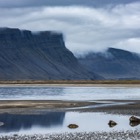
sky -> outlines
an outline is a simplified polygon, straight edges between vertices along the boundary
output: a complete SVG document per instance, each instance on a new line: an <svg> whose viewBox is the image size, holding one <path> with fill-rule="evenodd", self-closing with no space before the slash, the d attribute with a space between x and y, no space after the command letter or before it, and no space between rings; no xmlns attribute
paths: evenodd
<svg viewBox="0 0 140 140"><path fill-rule="evenodd" d="M15 28L26 29L34 31L40 31L49 30L61 32L64 34L65 41L66 47L70 50L76 55L84 54L90 52L98 52L103 51L110 47L118 48L138 53L140 53L140 0L0 0L0 27L6 27Z"/></svg>

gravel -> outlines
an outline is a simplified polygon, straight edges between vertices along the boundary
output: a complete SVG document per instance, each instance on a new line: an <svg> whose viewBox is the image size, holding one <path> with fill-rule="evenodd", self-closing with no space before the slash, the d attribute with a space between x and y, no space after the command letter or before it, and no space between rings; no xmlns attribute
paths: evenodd
<svg viewBox="0 0 140 140"><path fill-rule="evenodd" d="M133 131L127 131L115 132L117 131L111 132L88 132L74 133L70 133L54 134L46 134L42 135L44 134L30 135L17 135L17 134L6 136L0 136L0 140L140 140L140 132L137 130Z"/></svg>

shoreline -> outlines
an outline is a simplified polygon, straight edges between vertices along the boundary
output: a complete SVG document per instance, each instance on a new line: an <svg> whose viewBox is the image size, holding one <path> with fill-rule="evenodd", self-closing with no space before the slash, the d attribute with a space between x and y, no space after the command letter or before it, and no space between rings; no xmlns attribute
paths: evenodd
<svg viewBox="0 0 140 140"><path fill-rule="evenodd" d="M136 87L140 87L140 84L118 84L120 83L116 84L39 84L33 83L35 84L31 83L33 84L23 84L25 83L21 84L11 84L13 83L9 84L4 84L6 83L2 84L0 82L0 87L125 87L129 88L129 87L131 88Z"/></svg>
<svg viewBox="0 0 140 140"><path fill-rule="evenodd" d="M78 85L140 85L140 80L0 80L0 85L50 85L48 86L53 85L73 85L71 86Z"/></svg>
<svg viewBox="0 0 140 140"><path fill-rule="evenodd" d="M140 116L140 109L139 111L140 105L140 100L105 100L85 101L73 101L53 100L0 100L0 115L4 113L15 114L29 114L34 115L39 113L39 114L52 111L53 112L57 111L64 112L70 111L71 112L75 112L77 111L82 113L83 112L91 112L89 113L99 112L111 114L124 115L131 115ZM112 136L115 139L120 139L125 138L125 140L136 139L140 139L140 135L139 130L135 129L137 130L118 131L102 132L103 131L95 132L97 131L89 132L72 132L52 133L45 133L41 134L37 133L33 134L26 134L22 133L14 132L11 134L0 134L0 139L9 139L13 140L18 139L24 140L25 139L35 139L40 140L51 139L55 139L59 140L64 139L94 139L98 140L105 139L112 140ZM96 108L90 108L84 109L86 108L76 109L78 107L84 107L86 106L99 106ZM127 103L123 105L118 104L114 105L113 104L113 103ZM110 104L110 106L102 106L102 107L99 105L107 105L105 104ZM69 110L69 108L73 108L72 107L74 108Z"/></svg>
<svg viewBox="0 0 140 140"><path fill-rule="evenodd" d="M134 115L140 116L140 109L139 111L140 105L140 100L104 100L86 101L71 101L53 100L0 100L0 114L5 113L28 113L36 113L50 111L65 111L63 112L69 111L88 112L102 112L111 114Z"/></svg>
<svg viewBox="0 0 140 140"><path fill-rule="evenodd" d="M27 139L32 140L32 139L37 140L67 140L67 139L72 140L113 140L111 139L118 140L138 140L140 139L140 135L139 130L130 131L132 130L128 131L122 131L106 132L81 132L69 133L65 132L67 133L53 134L30 134L32 135L25 134L17 135L19 134L15 134L11 135L13 134L6 136L8 135L4 136L0 136L0 139L5 140L9 139L12 140L18 139L23 140Z"/></svg>

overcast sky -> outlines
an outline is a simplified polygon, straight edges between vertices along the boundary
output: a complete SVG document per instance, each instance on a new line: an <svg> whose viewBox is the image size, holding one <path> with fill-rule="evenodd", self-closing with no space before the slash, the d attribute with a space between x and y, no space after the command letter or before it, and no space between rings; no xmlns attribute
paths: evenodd
<svg viewBox="0 0 140 140"><path fill-rule="evenodd" d="M24 29L28 29L33 31L46 30L54 30L65 33L64 34L66 42L66 47L76 54L80 54L85 53L92 51L102 51L109 47L119 48L135 52L140 52L140 0L0 0L0 27L8 27Z"/></svg>

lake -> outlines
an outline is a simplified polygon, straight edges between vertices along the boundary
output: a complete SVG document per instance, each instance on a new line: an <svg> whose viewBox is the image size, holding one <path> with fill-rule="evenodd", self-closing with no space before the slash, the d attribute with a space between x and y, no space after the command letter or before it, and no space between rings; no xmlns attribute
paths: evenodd
<svg viewBox="0 0 140 140"><path fill-rule="evenodd" d="M56 133L75 132L98 132L107 131L105 132L118 131L136 130L140 130L140 125L137 125L132 127L129 123L129 116L112 115L108 114L100 113L89 113L69 112L45 112L47 113L39 114L0 114L0 120L5 123L4 124L3 126L0 126L0 135L20 134L41 134ZM76 129L69 129L67 126L72 123L76 123L79 127ZM117 122L117 125L111 128L108 124L109 120L113 120Z"/></svg>
<svg viewBox="0 0 140 140"><path fill-rule="evenodd" d="M117 87L75 87L61 87L63 86L58 87L40 86L27 86L7 87L1 86L0 89L0 100L96 100L113 99L135 100L135 99L139 100L140 98L140 87Z"/></svg>
<svg viewBox="0 0 140 140"><path fill-rule="evenodd" d="M45 134L52 133L79 132L100 132L104 131L108 132L113 131L121 131L136 130L140 130L140 124L129 124L129 116L125 115L115 115L102 113L98 113L92 112L93 113L85 112L82 113L78 112L53 112L47 110L39 114L12 114L4 113L0 114L0 122L4 122L4 126L0 126L0 135L23 134ZM78 100L82 101L86 100L86 101L110 99L118 99L131 100L140 99L140 87L113 87L109 86L95 87L68 87L62 86L58 87L40 86L0 86L0 100ZM110 128L108 124L109 120L113 120L117 122L117 126L111 127ZM79 127L76 129L69 129L67 126L72 123L77 124Z"/></svg>

